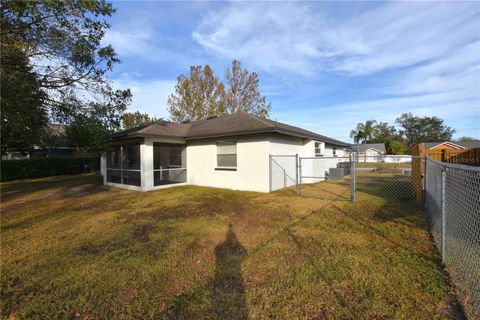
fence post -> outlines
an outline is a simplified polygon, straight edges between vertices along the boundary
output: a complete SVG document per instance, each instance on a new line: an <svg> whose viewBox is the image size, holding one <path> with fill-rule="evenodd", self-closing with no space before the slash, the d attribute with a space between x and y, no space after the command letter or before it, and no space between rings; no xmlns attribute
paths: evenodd
<svg viewBox="0 0 480 320"><path fill-rule="evenodd" d="M351 155L351 167L350 171L351 177L351 201L355 203L356 201L356 179L355 160L355 155L353 152Z"/></svg>
<svg viewBox="0 0 480 320"><path fill-rule="evenodd" d="M446 168L444 168L441 173L441 228L440 232L441 250L441 257L442 263L444 266L445 262L445 255L446 233L446 206L445 199L446 191L445 193L446 187Z"/></svg>
<svg viewBox="0 0 480 320"><path fill-rule="evenodd" d="M426 210L428 207L428 203L427 199L428 195L428 186L427 181L428 183L427 162L427 158L426 156L419 159L424 161L424 176L423 174L424 179L422 180L424 180L423 185L424 183L423 202L423 206ZM412 163L413 165L413 162ZM413 175L413 172L412 173ZM413 177L412 178L413 180Z"/></svg>
<svg viewBox="0 0 480 320"><path fill-rule="evenodd" d="M269 192L272 192L272 156L273 155L269 154Z"/></svg>
<svg viewBox="0 0 480 320"><path fill-rule="evenodd" d="M298 172L299 168L299 163L298 154L296 154L295 162L296 162L295 166L296 176L295 183L296 181L296 194L298 197L299 193L299 189L298 180L299 176Z"/></svg>
<svg viewBox="0 0 480 320"><path fill-rule="evenodd" d="M302 160L299 156L299 193L300 197L302 194L302 190L303 192L302 187L302 164L301 160Z"/></svg>
<svg viewBox="0 0 480 320"><path fill-rule="evenodd" d="M284 182L284 188L288 187L287 186L287 181L286 170L287 169L283 168Z"/></svg>

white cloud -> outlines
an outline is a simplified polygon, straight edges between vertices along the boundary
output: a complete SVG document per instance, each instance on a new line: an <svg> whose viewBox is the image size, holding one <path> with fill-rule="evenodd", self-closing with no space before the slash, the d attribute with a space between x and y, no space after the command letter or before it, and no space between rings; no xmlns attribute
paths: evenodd
<svg viewBox="0 0 480 320"><path fill-rule="evenodd" d="M174 80L153 79L149 80L138 80L129 74L113 80L114 86L116 88L131 88L133 99L132 103L128 109L128 111L139 111L143 113L147 113L151 116L166 118L168 118L169 114L167 110L167 100L169 95L174 92L176 81Z"/></svg>
<svg viewBox="0 0 480 320"><path fill-rule="evenodd" d="M457 46L478 39L479 17L479 5L475 3L421 3L417 2L387 3L347 18L322 10L323 6L309 3L241 3L235 2L226 8L213 11L206 15L197 29L192 34L193 39L210 52L225 57L243 59L263 70L273 72L278 70L307 75L313 75L323 70L353 74L368 74L386 69L409 66L446 55Z"/></svg>
<svg viewBox="0 0 480 320"><path fill-rule="evenodd" d="M102 39L102 43L112 45L116 52L122 59L127 58L142 60L151 63L160 63L164 62L169 63L184 63L187 58L184 52L178 46L179 42L175 39L169 38L155 22L166 17L156 15L153 11L151 12L141 6L134 8L132 13L106 31L104 38Z"/></svg>
<svg viewBox="0 0 480 320"><path fill-rule="evenodd" d="M386 2L359 6L359 10L345 13L341 5L333 6L333 10L323 3L296 3L232 3L228 6L210 12L192 34L192 38L210 54L223 58L238 58L257 70L265 71L280 81L284 77L306 76L305 83L318 78L325 72L347 79L362 79L357 76L372 76L385 81L378 81L375 93L364 97L357 102L349 97L349 88L343 88L347 103L332 105L317 105L311 101L298 105L293 109L280 100L274 107L272 117L334 137L349 140L348 133L358 122L373 119L393 123L402 112L410 112L420 116L438 116L445 119L447 124L460 126L480 117L480 4L473 2ZM468 129L478 136L480 125L478 121ZM317 82L320 86L330 86L323 81Z"/></svg>

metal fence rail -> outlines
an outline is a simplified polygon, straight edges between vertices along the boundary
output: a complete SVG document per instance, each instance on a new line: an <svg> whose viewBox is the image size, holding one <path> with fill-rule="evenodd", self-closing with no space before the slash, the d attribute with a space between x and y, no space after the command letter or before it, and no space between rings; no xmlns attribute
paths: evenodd
<svg viewBox="0 0 480 320"><path fill-rule="evenodd" d="M427 158L425 189L425 207L432 234L442 256L442 261L447 267L468 315L473 319L480 319L480 168L469 166L449 164Z"/></svg>

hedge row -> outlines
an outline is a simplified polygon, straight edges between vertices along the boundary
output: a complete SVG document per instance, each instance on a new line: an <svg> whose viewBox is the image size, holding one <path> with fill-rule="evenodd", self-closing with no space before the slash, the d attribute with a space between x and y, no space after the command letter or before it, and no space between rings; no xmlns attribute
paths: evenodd
<svg viewBox="0 0 480 320"><path fill-rule="evenodd" d="M1 181L31 178L35 178L68 174L78 174L97 171L100 171L100 157L95 157L91 158L46 158L17 160L1 160Z"/></svg>

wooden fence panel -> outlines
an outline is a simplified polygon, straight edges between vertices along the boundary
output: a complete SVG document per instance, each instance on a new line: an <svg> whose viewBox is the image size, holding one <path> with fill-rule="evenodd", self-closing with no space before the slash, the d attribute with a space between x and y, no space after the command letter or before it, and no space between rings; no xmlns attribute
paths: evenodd
<svg viewBox="0 0 480 320"><path fill-rule="evenodd" d="M425 184L425 162L424 157L426 156L432 159L449 163L476 166L480 166L480 148L466 150L462 149L440 149L426 150L424 142L413 147L412 152L413 159L412 160L412 181L415 192L417 205L422 206L423 204Z"/></svg>
<svg viewBox="0 0 480 320"><path fill-rule="evenodd" d="M420 158L425 155L425 144L420 144L415 146L412 150L412 180L413 186L415 193L416 203L420 208L423 204L424 183L425 163L424 158Z"/></svg>
<svg viewBox="0 0 480 320"><path fill-rule="evenodd" d="M446 153L445 158L444 162L466 165L475 166L480 166L480 148L474 148L476 149L472 149L466 150L460 153L455 154L453 153Z"/></svg>

